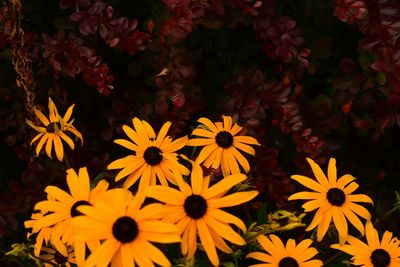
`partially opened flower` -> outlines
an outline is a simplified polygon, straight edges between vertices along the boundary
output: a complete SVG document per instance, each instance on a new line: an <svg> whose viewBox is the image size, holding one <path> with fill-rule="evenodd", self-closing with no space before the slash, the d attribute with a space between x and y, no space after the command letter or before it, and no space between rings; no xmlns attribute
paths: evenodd
<svg viewBox="0 0 400 267"><path fill-rule="evenodd" d="M45 191L48 195L48 200L38 202L33 209L41 211L43 215L33 221L28 221L25 227L32 227L32 233L39 233L44 230L51 235L50 240L57 240L61 239L63 242L74 246L77 262L82 263L85 256L85 243L74 238L76 228L71 223L72 218L81 214L77 209L80 205L92 205L108 188L108 183L103 180L98 183L94 189L90 190L90 180L86 168L80 168L78 174L72 169L68 169L66 178L70 193L66 192L58 187L52 186L47 186ZM52 243L58 249L56 244Z"/></svg>
<svg viewBox="0 0 400 267"><path fill-rule="evenodd" d="M42 247L41 252L39 258L42 260L44 267L63 266L68 267L75 266L77 263L75 258L74 251L73 247L69 246L68 247L64 246L60 249L57 249L52 247L46 246L47 247Z"/></svg>
<svg viewBox="0 0 400 267"><path fill-rule="evenodd" d="M391 232L387 231L386 230L380 242L378 233L370 221L368 221L365 228L367 243L365 243L355 237L349 235L345 245L335 244L331 246L331 247L342 251L353 256L351 260L353 265L365 267L396 267L400 266L400 241L396 238L394 238Z"/></svg>
<svg viewBox="0 0 400 267"><path fill-rule="evenodd" d="M246 231L246 226L240 219L221 209L222 208L235 206L247 202L255 197L259 193L256 191L238 192L225 195L230 189L247 178L245 174L237 174L226 177L209 188L210 176L204 177L201 167L195 163L192 165L191 182L191 187L182 179L178 182L179 190L163 186L151 186L146 189L146 195L165 203L164 214L163 220L176 224L179 228L179 232L182 236L181 249L183 255L190 259L194 257L197 247L197 236L199 236L202 245L209 259L214 266L219 266L219 259L217 254L216 247L226 253L232 253L232 249L225 243L224 239L236 245L244 245L245 241L238 233L233 230L230 224L235 225L244 232Z"/></svg>
<svg viewBox="0 0 400 267"><path fill-rule="evenodd" d="M64 116L65 117L60 116L51 98L49 98L49 102L48 106L49 110L49 119L39 110L34 107L34 111L37 117L41 122L44 126L39 126L35 125L32 121L28 120L25 122L35 130L40 133L36 135L31 142L31 146L34 142L39 141L36 147L36 153L38 156L41 150L45 144L45 150L48 157L52 158L52 150L53 146L58 160L62 161L64 156L64 152L63 141L67 143L72 150L75 148L74 142L66 133L71 133L76 136L76 138L80 139L83 145L83 139L81 133L72 125L74 120L70 120L74 106L75 105L70 106Z"/></svg>
<svg viewBox="0 0 400 267"><path fill-rule="evenodd" d="M306 239L302 241L297 245L294 239L289 239L285 246L279 237L272 234L268 237L262 235L258 235L257 239L261 246L265 251L267 253L261 252L251 252L245 257L254 259L264 262L261 264L250 265L249 267L263 267L261 266L270 267L319 267L323 265L322 260L312 259L318 252L315 248L311 247L312 241L311 239Z"/></svg>
<svg viewBox="0 0 400 267"><path fill-rule="evenodd" d="M332 220L338 232L342 244L348 236L348 226L346 218L359 230L361 234L364 234L364 227L357 215L362 217L367 220L370 220L371 216L367 209L362 206L355 203L356 202L374 203L371 198L363 194L352 194L358 187L357 183L352 181L356 178L348 174L342 176L341 178L337 179L336 160L333 158L330 159L328 167L328 179L319 166L313 160L306 158L311 167L315 176L316 180L300 175L292 175L291 178L297 181L306 187L311 188L312 192L305 191L293 194L287 199L292 200L303 199L308 201L302 205L306 213L317 210L312 221L306 230L308 231L318 227L317 234L317 240L321 241L326 233Z"/></svg>
<svg viewBox="0 0 400 267"><path fill-rule="evenodd" d="M215 169L221 166L222 171L224 176L241 172L238 163L240 164L246 173L251 169L247 159L242 154L240 151L247 153L254 156L255 154L255 149L249 145L260 145L255 138L249 136L237 135L243 128L236 123L232 125L232 118L229 116L222 116L223 122L212 123L208 118L200 118L198 122L202 123L203 127L194 129L191 135L201 137L188 140L188 146L205 146L201 150L196 160L197 163L201 163L208 168L211 167Z"/></svg>
<svg viewBox="0 0 400 267"><path fill-rule="evenodd" d="M127 189L112 189L107 192L101 201L96 202L93 206L82 206L77 209L85 215L73 218L73 224L80 227L76 237L87 242L94 241L101 241L101 245L93 251L86 261L85 267L98 266L108 266L110 262L112 267L141 266L154 266L155 263L161 266L170 266L170 262L160 250L151 242L164 243L171 243L180 241L177 227L170 223L159 220L164 205L157 203L151 204L141 207L145 198L140 194L134 196Z"/></svg>
<svg viewBox="0 0 400 267"><path fill-rule="evenodd" d="M116 182L123 178L127 177L123 185L124 188L129 188L141 177L139 186L143 187L156 184L157 177L161 184L166 185L168 184L167 180L172 183L176 184L175 177L188 174L189 170L178 162L178 155L176 152L185 146L188 140L187 136L172 141L172 137L166 135L171 125L170 122L165 123L160 130L157 136L151 126L146 121L135 118L132 120L135 129L133 129L126 125L123 126L123 130L131 141L120 139L115 140L114 142L132 151L132 155L116 160L109 164L107 168L110 170L115 169L122 169L115 178Z"/></svg>

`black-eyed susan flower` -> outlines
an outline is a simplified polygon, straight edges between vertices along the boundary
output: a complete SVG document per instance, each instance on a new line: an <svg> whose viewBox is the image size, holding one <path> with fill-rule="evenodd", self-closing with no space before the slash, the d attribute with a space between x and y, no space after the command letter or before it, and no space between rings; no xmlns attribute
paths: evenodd
<svg viewBox="0 0 400 267"><path fill-rule="evenodd" d="M241 172L239 165L240 164L246 173L250 171L250 166L247 159L242 155L241 151L254 156L255 154L255 149L249 145L260 145L255 138L249 136L237 135L243 128L236 123L232 125L232 118L229 116L222 116L223 122L212 123L209 119L203 117L198 120L202 124L202 127L196 128L192 133L193 136L197 136L201 138L190 139L187 144L189 146L205 146L201 150L196 160L196 162L204 165L209 168L211 167L215 169L221 166L222 171L224 176Z"/></svg>
<svg viewBox="0 0 400 267"><path fill-rule="evenodd" d="M164 210L164 216L163 220L176 224L179 228L179 232L182 236L181 249L183 255L190 259L194 257L197 246L197 236L199 236L202 245L208 257L213 265L218 266L219 262L216 247L227 254L232 253L231 249L223 239L227 240L236 245L244 245L245 241L238 233L233 230L230 224L235 225L244 232L246 232L246 226L240 219L222 210L221 208L230 207L244 203L254 198L259 193L256 191L238 192L225 195L232 187L243 181L247 178L245 174L237 174L228 176L209 188L210 176L204 177L201 167L197 163L193 163L191 177L191 187L182 179L178 181L179 190L163 186L151 186L146 189L146 195L162 202L166 204Z"/></svg>
<svg viewBox="0 0 400 267"><path fill-rule="evenodd" d="M108 188L108 183L103 180L98 183L94 189L90 190L90 179L86 168L80 168L78 174L72 169L68 169L66 178L70 193L68 193L58 187L52 186L47 186L45 191L48 195L48 199L44 201L39 202L35 205L34 209L39 211L43 215L33 221L28 221L24 226L32 228L32 233L40 233L45 230L44 234L51 234L50 241L61 239L63 243L66 243L74 246L76 258L78 263L83 262L85 255L85 243L75 239L74 235L76 228L71 223L72 218L81 214L77 209L80 205L92 205ZM58 249L60 248L53 242L50 243ZM42 242L36 245L42 245L43 240L47 240L41 238ZM37 238L41 235L39 234ZM90 244L88 244L90 249Z"/></svg>
<svg viewBox="0 0 400 267"><path fill-rule="evenodd" d="M338 232L342 244L348 236L348 226L346 218L359 230L361 234L364 234L364 227L357 215L362 217L367 220L370 220L371 216L367 209L362 206L354 202L374 203L367 195L361 194L352 194L360 186L352 180L356 179L348 174L342 176L341 178L337 179L336 160L331 157L328 167L328 179L319 166L312 159L307 159L314 173L316 180L300 175L294 175L290 177L306 187L310 188L314 192L301 192L290 195L289 200L303 199L308 201L302 205L306 213L317 210L312 221L306 230L308 231L318 227L317 234L317 240L321 241L326 233L332 220Z"/></svg>
<svg viewBox="0 0 400 267"><path fill-rule="evenodd" d="M177 227L170 223L159 220L163 205L159 203L154 203L141 207L145 198L140 194L133 196L127 189L113 189L106 192L101 201L97 201L93 206L82 206L77 209L85 215L73 218L73 224L80 227L76 237L87 242L94 241L101 241L101 245L93 251L86 261L85 267L98 266L108 266L109 262L113 266L117 267L136 266L154 266L155 263L161 266L170 266L170 262L160 250L150 242L165 243L171 243L180 241Z"/></svg>
<svg viewBox="0 0 400 267"><path fill-rule="evenodd" d="M123 125L123 130L131 141L123 139L118 139L113 142L133 151L133 154L114 161L107 166L108 170L118 169L122 169L115 178L116 182L123 178L127 177L123 184L123 188L130 188L141 176L139 186L143 187L156 184L157 177L162 185L168 185L167 180L175 184L175 177L188 174L189 170L178 162L177 154L176 152L186 145L188 140L187 136L172 141L172 137L166 135L171 125L171 122L166 122L161 128L157 136L151 126L146 121L136 118L132 119L134 130L127 125Z"/></svg>
<svg viewBox="0 0 400 267"><path fill-rule="evenodd" d="M365 228L367 243L365 243L355 237L349 235L344 245L336 244L332 245L331 247L342 251L353 256L351 260L353 265L365 267L396 267L400 266L400 240L393 238L393 234L386 230L381 240L379 238L377 230L373 227L372 223L368 221Z"/></svg>
<svg viewBox="0 0 400 267"><path fill-rule="evenodd" d="M34 247L34 254L35 256L39 256L39 254L43 245L43 243L47 245L49 243L51 236L52 228L51 226L49 227L44 227L37 231L36 233L36 237ZM25 229L26 228L33 228L37 220L41 219L44 215L45 213L43 210L42 212L38 212L32 213L31 218L31 220L28 220L24 222ZM30 238L33 234L28 232L27 237L28 238Z"/></svg>
<svg viewBox="0 0 400 267"><path fill-rule="evenodd" d="M257 239L261 246L267 253L261 252L252 252L247 255L247 258L252 258L264 262L261 264L250 265L250 267L259 267L263 266L268 267L319 267L323 265L322 261L315 259L311 259L319 253L315 248L311 247L312 241L311 239L306 239L301 241L297 246L294 239L289 239L285 246L278 236L272 234L267 237L263 235L259 235Z"/></svg>
<svg viewBox="0 0 400 267"><path fill-rule="evenodd" d="M63 141L67 143L72 150L75 148L74 142L66 133L71 133L81 140L81 144L83 144L83 139L81 133L72 125L74 120L71 120L71 116L73 111L74 105L70 106L63 117L59 115L58 111L51 98L49 98L49 102L48 106L49 110L49 119L38 109L34 108L34 111L37 117L41 122L45 126L37 126L31 121L27 119L26 123L39 133L35 136L31 142L31 146L34 142L39 141L36 147L36 153L38 156L45 144L45 150L48 157L52 158L52 150L53 146L58 160L62 161L64 156L64 152Z"/></svg>
<svg viewBox="0 0 400 267"><path fill-rule="evenodd" d="M64 246L60 249L57 249L52 247L46 246L47 247L42 247L41 252L39 258L41 259L44 266L45 267L63 266L68 267L75 266L77 263L75 258L74 251L73 247L69 246Z"/></svg>

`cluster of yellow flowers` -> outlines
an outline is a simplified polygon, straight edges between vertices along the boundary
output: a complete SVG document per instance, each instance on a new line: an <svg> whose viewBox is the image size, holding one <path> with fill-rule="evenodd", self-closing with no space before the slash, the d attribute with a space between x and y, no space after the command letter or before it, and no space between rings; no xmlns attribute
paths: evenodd
<svg viewBox="0 0 400 267"><path fill-rule="evenodd" d="M223 122L213 122L206 118L199 118L200 126L193 130L191 140L186 136L174 140L167 134L172 123L166 122L157 134L147 122L136 118L132 120L133 128L125 124L122 129L129 139L118 139L113 142L130 150L131 154L110 163L106 169L119 170L114 181L123 180L122 188L110 188L104 179L91 188L90 178L85 167L78 170L67 169L66 180L69 192L51 185L46 187L47 199L36 204L30 220L25 222L25 227L31 229L31 234L36 234L35 255L41 259L45 266L72 266L124 266L171 266L170 260L162 253L162 246L153 243L167 244L180 242L182 255L193 262L197 248L200 244L214 267L220 264L217 250L229 254L234 252L226 241L241 247L248 241L234 229L246 234L247 228L244 221L222 209L248 202L257 196L257 191L239 191L231 189L248 179L245 173L250 172L250 165L243 153L255 156L255 150L251 145L261 145L253 137L240 135L243 129L228 116L222 116ZM303 206L305 212L317 212L306 230L317 229L317 241L322 240L332 222L338 231L340 243L331 246L354 256L353 265L380 267L391 267L400 266L400 242L386 231L380 243L377 232L370 222L370 213L362 206L354 202L373 203L369 196L352 193L359 187L350 174L337 179L335 159L329 159L328 178L314 161L307 159L317 180L294 174L293 179L312 190L312 192L301 192L290 196L289 200L303 199L308 200ZM298 244L290 238L285 245L278 236L260 231L255 237L265 252L251 252L246 256L263 262L252 267L317 267L323 265L322 261L314 258L319 252L311 246L312 240L307 238ZM83 142L82 134L73 126L71 118L73 106L68 109L64 117L60 116L51 98L49 104L49 119L38 110L34 111L43 126L37 126L31 121L26 122L39 133L31 142L39 141L36 147L37 156L44 145L46 153L51 159L53 146L58 160L62 161L64 156L63 140L74 150L74 142L66 133L71 133ZM302 225L303 214L298 217L292 213L282 211L269 216L268 233L288 230ZM214 183L209 175L204 175L201 165L208 168L221 168L224 177ZM362 235L366 233L368 245L348 234L347 218ZM177 152L186 146L202 147L195 159L191 159ZM276 220L283 216L289 218L292 226L279 225ZM365 228L357 215L367 220Z"/></svg>

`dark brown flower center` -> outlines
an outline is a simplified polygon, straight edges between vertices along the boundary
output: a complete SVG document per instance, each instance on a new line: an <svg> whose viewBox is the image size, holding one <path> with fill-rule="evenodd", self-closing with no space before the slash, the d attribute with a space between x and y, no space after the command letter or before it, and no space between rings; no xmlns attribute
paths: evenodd
<svg viewBox="0 0 400 267"><path fill-rule="evenodd" d="M372 263L374 267L386 267L390 265L391 259L390 255L386 250L382 249L375 249L372 253L370 258Z"/></svg>
<svg viewBox="0 0 400 267"><path fill-rule="evenodd" d="M55 255L54 253L54 258L55 262L59 265L65 264L67 262L68 258L62 255L60 252L56 251Z"/></svg>
<svg viewBox="0 0 400 267"><path fill-rule="evenodd" d="M124 216L119 218L114 222L112 229L113 236L119 241L122 243L128 243L133 241L137 236L139 232L138 230L138 226L135 220L128 216Z"/></svg>
<svg viewBox="0 0 400 267"><path fill-rule="evenodd" d="M231 146L233 143L233 138L232 134L226 131L222 131L218 133L215 138L218 145L219 146L223 148L227 148Z"/></svg>
<svg viewBox="0 0 400 267"><path fill-rule="evenodd" d="M279 263L279 267L299 267L299 264L298 263L294 258L290 257L286 257L282 259Z"/></svg>
<svg viewBox="0 0 400 267"><path fill-rule="evenodd" d="M192 218L194 219L198 219L203 217L207 210L207 202L201 195L192 195L186 198L184 205L184 209L187 215Z"/></svg>
<svg viewBox="0 0 400 267"><path fill-rule="evenodd" d="M57 129L57 131L61 129L61 125L59 123L55 122L51 122L48 126L47 124L46 131L46 132L51 133L55 133L56 131Z"/></svg>
<svg viewBox="0 0 400 267"><path fill-rule="evenodd" d="M327 193L327 198L331 205L332 204L334 206L341 206L345 203L346 197L345 193L340 189L338 188L331 188Z"/></svg>
<svg viewBox="0 0 400 267"><path fill-rule="evenodd" d="M82 213L76 209L79 208L77 207L84 205L89 205L89 206L91 205L88 201L82 200L75 202L71 208L70 211L71 217L80 216L78 215L83 215L83 213Z"/></svg>
<svg viewBox="0 0 400 267"><path fill-rule="evenodd" d="M144 153L144 158L146 162L148 164L153 166L158 164L162 161L163 157L161 154L163 152L157 147L151 146L146 149Z"/></svg>

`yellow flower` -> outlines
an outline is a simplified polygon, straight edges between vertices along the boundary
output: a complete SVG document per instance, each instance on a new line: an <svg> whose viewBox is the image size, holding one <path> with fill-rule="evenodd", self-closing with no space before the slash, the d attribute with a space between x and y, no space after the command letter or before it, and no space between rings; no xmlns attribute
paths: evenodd
<svg viewBox="0 0 400 267"><path fill-rule="evenodd" d="M246 173L250 171L250 166L246 158L238 150L238 149L254 156L255 152L254 148L248 145L260 145L255 138L248 136L236 135L243 129L236 122L232 127L232 118L229 116L222 116L223 122L212 123L208 118L201 118L197 121L204 125L204 127L193 130L192 135L198 136L202 138L190 139L187 144L189 146L204 146L200 152L196 160L197 163L203 163L203 165L209 168L211 167L217 169L220 165L224 176L241 172L238 163L241 165Z"/></svg>
<svg viewBox="0 0 400 267"><path fill-rule="evenodd" d="M393 234L386 230L380 242L378 233L370 221L368 221L365 228L367 244L354 237L349 235L345 245L335 244L331 246L331 247L342 251L352 256L352 264L357 266L368 267L396 267L400 266L400 242L397 238L393 238Z"/></svg>
<svg viewBox="0 0 400 267"><path fill-rule="evenodd" d="M101 201L97 201L93 206L82 206L77 209L85 215L73 218L73 224L79 227L80 231L77 232L76 238L87 241L102 241L101 245L93 251L86 261L85 267L98 266L107 266L110 262L112 267L122 267L139 265L140 266L154 266L153 262L161 266L170 266L170 262L158 248L150 242L165 243L179 242L180 240L177 227L171 223L165 222L159 220L163 205L158 203L148 205L142 208L144 197L140 194L133 196L127 189L112 189L104 195Z"/></svg>
<svg viewBox="0 0 400 267"><path fill-rule="evenodd" d="M306 230L309 231L318 226L317 235L317 240L321 242L328 229L332 219L335 226L338 231L340 242L343 243L347 237L348 233L348 226L346 218L359 230L361 234L364 234L364 228L362 223L356 215L360 216L369 221L372 215L362 206L353 202L362 202L374 204L373 202L367 195L361 194L351 194L358 188L358 184L352 181L356 178L348 174L342 176L341 178L337 179L336 160L331 157L328 167L328 179L318 165L312 159L307 159L317 180L312 179L301 175L294 175L290 177L303 185L313 190L313 192L301 192L290 195L289 200L303 199L308 201L302 206L306 212L317 211L312 221Z"/></svg>
<svg viewBox="0 0 400 267"><path fill-rule="evenodd" d="M210 176L203 177L203 173L199 164L192 164L191 183L191 187L182 179L178 181L179 190L163 186L151 186L146 189L146 195L162 202L166 204L164 210L165 217L162 219L172 223L176 223L182 236L181 248L182 254L187 256L188 259L193 258L196 251L196 246L197 234L199 235L201 243L208 257L213 265L218 266L219 262L216 247L226 253L232 253L231 248L225 243L225 239L236 245L244 245L245 241L240 235L233 230L229 224L234 224L244 232L246 231L246 226L240 219L220 209L244 203L254 198L258 193L257 191L239 192L224 196L232 187L243 181L247 178L244 174L237 174L226 177L209 188Z"/></svg>
<svg viewBox="0 0 400 267"><path fill-rule="evenodd" d="M77 264L74 253L74 248L70 246L66 247L65 244L61 249L57 249L50 247L44 247L41 249L41 253L39 257L42 261L44 267L63 266L68 267L75 266L70 264Z"/></svg>
<svg viewBox="0 0 400 267"><path fill-rule="evenodd" d="M124 131L131 141L123 139L118 139L113 142L133 151L133 154L114 161L108 165L107 169L122 169L115 178L116 182L128 175L123 185L124 188L129 188L141 177L139 186L144 187L156 184L156 177L164 185L168 184L167 180L175 184L175 177L188 174L189 170L178 162L177 154L176 152L186 145L188 139L186 136L172 141L171 137L166 135L172 123L170 122L165 123L160 130L157 137L152 127L145 121L140 121L137 117L132 120L135 130L126 125L122 126Z"/></svg>
<svg viewBox="0 0 400 267"><path fill-rule="evenodd" d="M74 106L75 105L70 106L67 111L64 117L60 116L51 98L49 98L49 102L48 106L49 110L49 119L39 110L35 108L34 111L39 120L41 121L44 126L36 126L32 121L28 120L26 121L29 126L36 130L39 134L35 136L31 142L31 146L35 142L40 139L36 147L36 153L38 156L45 143L45 150L48 157L52 158L52 154L51 152L54 143L54 149L58 160L62 162L64 155L64 150L63 145L61 140L65 141L73 151L74 147L74 142L66 133L70 132L71 133L81 140L81 144L83 144L83 139L81 133L72 125L74 120L70 120Z"/></svg>
<svg viewBox="0 0 400 267"><path fill-rule="evenodd" d="M278 236L271 234L268 238L263 235L258 236L257 239L261 246L267 253L259 252L255 252L249 253L246 257L255 259L263 262L263 264L257 264L248 266L251 267L260 267L262 266L269 267L319 267L323 265L322 261L318 260L311 260L318 252L315 248L311 247L312 239L306 239L300 242L296 247L295 239L289 239L285 246Z"/></svg>
<svg viewBox="0 0 400 267"><path fill-rule="evenodd" d="M48 200L42 201L36 204L34 209L41 211L43 215L33 221L26 222L24 226L31 228L33 233L39 233L37 238L41 237L41 241L36 245L41 246L44 240L48 241L50 235L50 241L59 250L59 246L52 241L56 241L61 238L62 242L69 244L73 244L78 263L82 262L85 256L85 243L75 239L74 234L76 230L71 223L72 218L82 214L76 209L82 205L91 205L107 191L108 187L108 183L104 180L100 181L94 189L90 190L90 181L86 168L80 168L78 174L72 169L68 169L66 178L70 193L68 193L55 186L47 186L45 191L48 195ZM39 234L44 230L44 238ZM95 244L88 244L89 248L95 246ZM37 246L36 250L40 250Z"/></svg>

